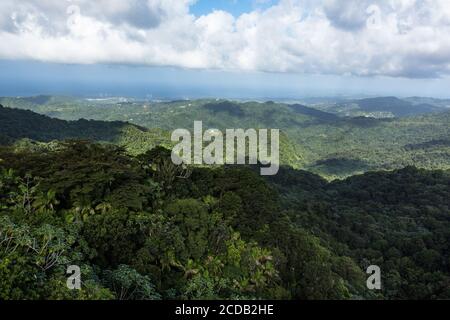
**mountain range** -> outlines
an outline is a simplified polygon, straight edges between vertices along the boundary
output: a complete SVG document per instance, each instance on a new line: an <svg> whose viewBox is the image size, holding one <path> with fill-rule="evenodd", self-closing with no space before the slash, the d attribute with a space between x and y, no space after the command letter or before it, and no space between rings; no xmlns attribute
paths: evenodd
<svg viewBox="0 0 450 320"><path fill-rule="evenodd" d="M155 102L118 98L97 100L42 96L30 98L6 98L0 108L0 232L6 239L0 246L0 299L246 299L446 299L450 298L449 239L450 153L449 110L405 117L382 118L364 116L350 117L299 104L244 102L213 100ZM260 177L259 166L175 166L170 157L170 131L177 128L192 128L194 120L202 120L205 128L279 128L282 167L276 176ZM65 263L81 265L85 281L82 290L67 290ZM380 291L368 290L366 270L371 264L381 267L383 284ZM36 247L42 245L41 250L29 250Z"/></svg>
<svg viewBox="0 0 450 320"><path fill-rule="evenodd" d="M194 121L203 121L203 127L223 130L229 128L276 128L282 131L281 152L282 163L319 174L329 179L340 178L375 170L390 170L412 165L429 169L450 169L450 147L450 110L442 107L418 104L414 110L422 110L426 114L384 118L361 116L351 117L321 110L314 106L268 102L242 102L223 100L185 100L165 102L139 101L117 98L100 100L46 96L28 98L4 98L0 100L8 108L1 108L3 125L0 134L13 138L28 138L44 142L54 139L82 138L115 143L125 146L134 153L143 152L161 141L169 145L170 131L180 128L192 129ZM400 110L414 104L395 98L359 99L360 107L371 112L378 109ZM10 108L28 109L35 113L17 110L13 112ZM396 112L405 115L409 112ZM36 113L48 116L43 118ZM14 131L20 126L24 129Z"/></svg>

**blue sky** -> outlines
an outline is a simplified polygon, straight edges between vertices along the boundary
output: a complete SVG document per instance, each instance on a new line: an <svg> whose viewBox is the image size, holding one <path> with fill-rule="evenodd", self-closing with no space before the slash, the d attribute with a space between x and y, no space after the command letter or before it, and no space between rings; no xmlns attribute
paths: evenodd
<svg viewBox="0 0 450 320"><path fill-rule="evenodd" d="M421 1L371 0L177 0L74 0L70 1L50 0L1 0L0 8L0 95L66 94L81 95L122 95L166 97L291 98L345 95L378 95L450 97L450 23L448 0Z"/></svg>
<svg viewBox="0 0 450 320"><path fill-rule="evenodd" d="M273 0L258 1L252 0L199 0L189 9L192 13L198 16L208 14L215 10L222 10L226 11L230 13L236 17L244 13L250 12L257 8L262 9L267 8L274 4L277 1Z"/></svg>

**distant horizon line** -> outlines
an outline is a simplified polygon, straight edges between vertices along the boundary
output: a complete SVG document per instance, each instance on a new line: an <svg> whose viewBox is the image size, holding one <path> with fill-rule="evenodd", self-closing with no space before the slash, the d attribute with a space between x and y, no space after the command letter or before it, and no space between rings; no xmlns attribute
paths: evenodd
<svg viewBox="0 0 450 320"><path fill-rule="evenodd" d="M358 100L363 99L386 98L409 99L417 99L450 100L450 96L446 97L412 95L396 95L388 94L384 95L380 94L352 94L318 95L290 97L291 96L281 97L243 97L234 97L218 96L214 95L210 96L196 96L194 95L189 97L183 96L154 96L150 94L144 95L102 94L104 93L94 94L74 94L52 93L41 93L39 94L28 94L20 95L10 94L12 95L4 94L0 95L0 98L24 98L51 97L68 98L88 100L93 100L126 99L138 101L187 101L210 100L244 101L267 102L273 102L305 100L321 100L325 99L346 100Z"/></svg>

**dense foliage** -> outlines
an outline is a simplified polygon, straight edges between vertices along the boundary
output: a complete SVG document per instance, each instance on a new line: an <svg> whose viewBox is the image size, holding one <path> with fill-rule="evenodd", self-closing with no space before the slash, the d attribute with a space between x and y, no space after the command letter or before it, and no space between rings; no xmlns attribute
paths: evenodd
<svg viewBox="0 0 450 320"><path fill-rule="evenodd" d="M278 196L261 178L247 168L196 169L186 174L186 168L172 166L166 149L156 149L138 158L129 157L119 148L79 142L63 143L56 151L18 153L6 147L1 152L0 246L1 299L104 298L136 299L173 298L197 299L226 298L348 298L363 294L363 274L356 264L334 255L304 229L294 226L281 211ZM69 265L83 266L83 291L70 291L65 286L65 268ZM345 278L344 269L352 273L352 278Z"/></svg>
<svg viewBox="0 0 450 320"><path fill-rule="evenodd" d="M265 103L206 100L178 101L171 102L125 101L114 99L97 101L54 97L17 98L8 98L0 99L5 106L29 109L49 116L67 120L87 119L113 121L123 121L147 128L158 128L170 131L179 128L192 128L194 121L202 120L205 128L216 128L222 130L229 128L277 128L283 132L281 155L283 164L314 172L330 180L349 176L375 170L389 170L398 169L411 165L427 169L450 169L450 111L432 101L406 101L394 98L379 98L354 101L343 104L354 111L352 105L357 103L359 108L368 112L390 110L396 115L409 115L414 117L378 119L369 116L365 113L348 115L361 115L361 117L339 117L331 113L296 104L292 105L270 102ZM326 107L314 106L333 113L336 106ZM126 134L128 142L133 142L135 134ZM138 143L132 143L133 149L143 151ZM428 112L441 111L437 114Z"/></svg>
<svg viewBox="0 0 450 320"><path fill-rule="evenodd" d="M49 142L57 140L77 139L81 139L114 144L125 147L131 154L139 154L151 149L158 145L169 146L168 133L158 129L148 129L127 123L118 121L111 122L88 120L83 119L75 121L67 121L55 119L32 112L32 111L7 108L0 105L0 145L12 144L16 144L16 147L33 148L46 147L45 144L39 144L39 142Z"/></svg>
<svg viewBox="0 0 450 320"><path fill-rule="evenodd" d="M350 257L365 269L372 264L380 266L383 271L383 297L391 299L450 299L450 172L418 170L412 166L393 172L375 172L349 178L345 180L326 183L318 178L306 173L301 174L291 169L285 169L271 181L283 195L283 205L294 224L304 227L320 239L324 245L332 249L336 254Z"/></svg>
<svg viewBox="0 0 450 320"><path fill-rule="evenodd" d="M1 299L229 299L240 298L307 299L394 298L449 298L448 240L450 236L449 219L450 176L442 172L430 172L409 168L394 173L373 173L339 182L329 183L310 173L283 168L278 176L265 182L251 167L188 168L171 164L170 151L159 147L138 157L129 156L119 147L74 141L58 144L51 150L25 151L3 146L0 153L0 262ZM385 272L383 290L377 294L366 289L364 271L368 264L379 264ZM69 290L66 286L66 267L78 264L82 270L83 290Z"/></svg>
<svg viewBox="0 0 450 320"><path fill-rule="evenodd" d="M161 103L150 106L127 102L97 102L95 109L87 102L51 97L18 99L21 109L40 108L40 113L61 112L52 116L72 115L72 121L57 120L28 111L0 107L0 299L407 299L450 299L450 171L417 169L413 164L430 169L450 169L449 113L391 120L363 118L343 119L331 114L299 105L243 103L207 101ZM137 125L170 129L192 125L194 120L203 120L206 127L227 128L281 128L281 155L283 166L275 177L261 178L257 166L190 167L173 165L170 157L168 133L159 129L146 129ZM366 288L366 267L377 264L382 269L382 291L372 291ZM67 286L67 267L72 265L81 267L82 290L70 290ZM356 172L396 168L400 170L371 172L331 182L323 178L348 176ZM86 111L87 117L129 121L136 123L78 120ZM321 176L297 168L320 172Z"/></svg>

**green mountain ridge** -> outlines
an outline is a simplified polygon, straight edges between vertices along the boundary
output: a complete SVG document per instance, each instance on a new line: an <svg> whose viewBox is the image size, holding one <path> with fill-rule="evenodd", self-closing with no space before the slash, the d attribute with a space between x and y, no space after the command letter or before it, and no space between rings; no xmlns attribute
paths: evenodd
<svg viewBox="0 0 450 320"><path fill-rule="evenodd" d="M445 100L437 100L412 98L400 99L396 97L378 97L376 98L367 98L327 104L320 107L321 110L333 113L337 115L349 117L362 116L378 118L407 117L422 115L430 113L435 113L447 110Z"/></svg>
<svg viewBox="0 0 450 320"><path fill-rule="evenodd" d="M110 122L106 121L88 120L83 119L74 121L68 121L52 118L27 110L5 108L0 105L0 145L15 144L19 146L26 146L34 141L39 142L46 143L58 140L87 140L95 142L108 143L115 144L123 147L130 153L135 155L144 153L152 149L157 146L162 146L169 147L175 145L170 140L170 133L159 129L149 129L128 123L119 121L114 121ZM281 131L280 138L280 162L294 165L302 161L300 152L295 145L291 143L285 134Z"/></svg>
<svg viewBox="0 0 450 320"><path fill-rule="evenodd" d="M33 101L33 111L0 107L0 186L0 234L5 238L0 243L0 299L125 299L129 300L162 299L450 299L450 206L449 135L450 112L395 119L341 118L303 106L272 103L240 103L220 100L180 101L147 105L131 101L114 102L51 104L45 97ZM190 167L174 165L170 158L168 131L174 128L190 128L195 120L204 120L204 128L281 128L281 165L278 175L261 178L257 166L236 166ZM83 290L67 290L66 266L76 264L83 270ZM383 288L379 291L367 290L365 269L371 265L381 266ZM106 120L61 120L33 112L38 110L74 118L89 114Z"/></svg>
<svg viewBox="0 0 450 320"><path fill-rule="evenodd" d="M448 145L437 145L432 142L450 139L449 125L450 121L450 111L401 118L381 119L362 117L344 118L306 106L277 103L237 102L222 100L193 100L158 103L133 101L117 102L98 102L73 100L64 104L54 104L35 105L32 111L67 120L76 120L83 118L101 121L117 121L128 122L141 127L170 131L180 128L192 129L194 121L202 120L204 129L215 128L222 130L229 128L273 128L280 129L282 133L282 163L312 171L330 179L340 178L375 170L390 170L412 165L429 169L449 169L450 150ZM16 106L11 102L10 107Z"/></svg>
<svg viewBox="0 0 450 320"><path fill-rule="evenodd" d="M127 123L118 121L110 122L80 119L76 121L68 121L55 119L26 110L14 109L6 108L0 105L0 139L7 143L13 143L23 139L29 139L41 142L50 142L56 140L88 140L108 143L112 143L123 146L128 149L131 153L142 153L153 148L158 145L169 145L168 133L162 131L157 129L148 129Z"/></svg>
<svg viewBox="0 0 450 320"><path fill-rule="evenodd" d="M129 300L166 299L446 299L450 297L449 241L450 233L449 216L450 172L421 170L411 167L391 172L374 172L330 183L317 175L283 166L277 176L262 178L251 168L244 166L232 166L193 168L190 174L181 174L185 169L172 164L169 150L158 148L137 157L125 154L122 149L109 144L102 145L74 141L63 144L62 148L44 152L0 147L0 234L6 235L9 246L0 243L0 299L125 299ZM79 265L83 271L83 290L68 290L66 284L66 265ZM367 290L365 271L368 265L380 265L382 272L382 291ZM30 251L29 243L43 245L42 250ZM57 258L50 264L47 258L57 252Z"/></svg>

